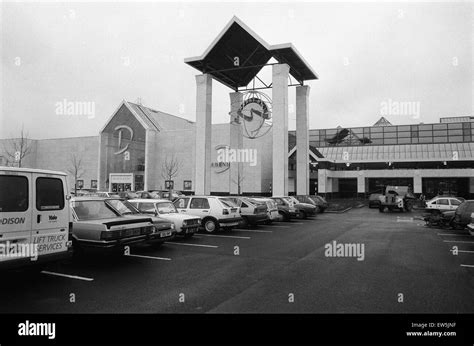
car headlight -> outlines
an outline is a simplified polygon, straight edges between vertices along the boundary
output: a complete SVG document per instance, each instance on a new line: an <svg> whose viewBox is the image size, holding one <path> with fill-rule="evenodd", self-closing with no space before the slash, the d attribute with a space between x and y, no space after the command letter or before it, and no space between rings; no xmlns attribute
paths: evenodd
<svg viewBox="0 0 474 346"><path fill-rule="evenodd" d="M174 223L173 222L171 225L171 229L173 229L174 231L175 227Z"/></svg>
<svg viewBox="0 0 474 346"><path fill-rule="evenodd" d="M184 220L182 224L183 227L187 226L187 220Z"/></svg>

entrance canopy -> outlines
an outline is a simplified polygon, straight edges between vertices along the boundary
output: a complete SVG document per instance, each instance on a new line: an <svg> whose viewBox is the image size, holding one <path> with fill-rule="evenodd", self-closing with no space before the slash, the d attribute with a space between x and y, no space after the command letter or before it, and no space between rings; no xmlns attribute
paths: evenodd
<svg viewBox="0 0 474 346"><path fill-rule="evenodd" d="M273 45L269 45L249 28L238 18L234 16L231 20L201 56L189 58L185 59L185 63L204 73L212 75L212 77L228 87L237 91L239 87L243 87L247 86L272 57L280 63L284 63L290 65L290 75L301 84L306 80L311 80L318 79L317 75L291 43Z"/></svg>

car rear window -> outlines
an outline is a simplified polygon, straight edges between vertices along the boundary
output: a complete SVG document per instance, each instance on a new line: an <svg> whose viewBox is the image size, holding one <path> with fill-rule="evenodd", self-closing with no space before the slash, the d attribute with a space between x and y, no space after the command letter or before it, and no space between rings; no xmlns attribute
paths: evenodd
<svg viewBox="0 0 474 346"><path fill-rule="evenodd" d="M41 177L36 179L36 206L37 210L43 211L50 210L60 210L64 209L65 202L65 198L62 180L57 178Z"/></svg>
<svg viewBox="0 0 474 346"><path fill-rule="evenodd" d="M28 188L28 179L23 176L1 175L0 178L0 212L22 212L27 210L28 208L29 193Z"/></svg>

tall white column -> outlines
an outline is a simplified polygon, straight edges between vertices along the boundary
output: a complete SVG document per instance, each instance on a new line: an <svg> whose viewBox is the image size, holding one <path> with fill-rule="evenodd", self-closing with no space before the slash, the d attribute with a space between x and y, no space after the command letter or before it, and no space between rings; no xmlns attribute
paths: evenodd
<svg viewBox="0 0 474 346"><path fill-rule="evenodd" d="M309 118L309 103L308 105L310 88L309 86L298 86L296 89L296 172L297 176L296 183L296 193L299 195L305 195L309 194Z"/></svg>
<svg viewBox="0 0 474 346"><path fill-rule="evenodd" d="M240 92L234 92L230 94L231 111L230 132L230 140L229 144L231 149L243 149L243 132L241 123L242 119L236 114L241 105L243 101L243 94ZM229 183L229 188L230 194L235 195L239 193L239 184L242 185L243 177L243 167L242 163L236 162L230 164Z"/></svg>
<svg viewBox="0 0 474 346"><path fill-rule="evenodd" d="M273 142L272 163L273 167L272 186L272 192L273 196L280 196L288 194L288 88L289 66L286 64L274 64L272 72L272 98L273 126L272 132L273 136Z"/></svg>
<svg viewBox="0 0 474 346"><path fill-rule="evenodd" d="M210 75L206 74L196 75L196 92L197 96L196 101L196 128L195 163L195 195L206 195L210 194L211 184L211 140L212 130L211 126L212 116L212 79Z"/></svg>

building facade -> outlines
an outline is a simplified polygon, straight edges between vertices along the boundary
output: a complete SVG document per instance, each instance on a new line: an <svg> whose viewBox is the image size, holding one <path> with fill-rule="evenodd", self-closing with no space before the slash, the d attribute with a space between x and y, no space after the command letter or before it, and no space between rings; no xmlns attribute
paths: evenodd
<svg viewBox="0 0 474 346"><path fill-rule="evenodd" d="M328 196L347 197L362 196L383 190L386 185L411 185L416 194L424 194L428 197L440 194L473 198L474 194L474 117L441 118L439 124L393 125L383 118L372 126L352 128L314 129L309 130L309 153L308 162L310 194L316 193ZM22 161L22 166L63 171L69 173L69 186L73 187L113 191L133 190L176 189L193 194L195 186L195 151L196 123L131 102L122 101L97 136L36 140L29 140L30 152ZM212 124L211 194L239 193L272 195L272 158L273 142L272 129L265 135L255 139L243 138L243 149L254 150L256 157L252 162L232 163L219 161L219 154L230 146L231 124ZM295 193L297 184L296 163L296 137L294 131L290 131L288 138L288 181L289 193ZM6 154L13 139L0 140L0 165L16 165L15 161ZM74 161L80 163L78 181L74 182ZM231 165L239 166L237 178L229 173Z"/></svg>

